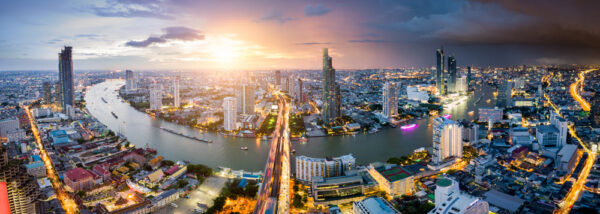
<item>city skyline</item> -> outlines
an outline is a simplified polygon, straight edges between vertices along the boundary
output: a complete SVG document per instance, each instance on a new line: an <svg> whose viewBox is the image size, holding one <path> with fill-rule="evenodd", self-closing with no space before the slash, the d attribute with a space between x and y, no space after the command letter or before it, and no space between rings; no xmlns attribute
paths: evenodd
<svg viewBox="0 0 600 214"><path fill-rule="evenodd" d="M427 67L435 65L429 59L432 49L443 45L461 58L458 66L504 66L526 64L598 63L599 54L597 42L600 38L599 33L589 26L598 21L585 15L593 12L594 5L579 4L557 1L539 4L535 2L517 3L510 1L499 3L484 1L380 1L376 2L352 1L297 1L278 3L266 1L229 3L217 2L154 0L135 1L110 0L102 2L73 1L59 3L51 1L32 3L25 1L7 3L2 10L5 20L16 20L2 23L3 29L11 29L11 33L0 36L0 70L55 70L55 51L64 45L73 46L75 70L126 70L169 69L204 70L315 69L319 68L319 58L313 54L325 47L329 47L339 69L351 69L393 67Z"/></svg>

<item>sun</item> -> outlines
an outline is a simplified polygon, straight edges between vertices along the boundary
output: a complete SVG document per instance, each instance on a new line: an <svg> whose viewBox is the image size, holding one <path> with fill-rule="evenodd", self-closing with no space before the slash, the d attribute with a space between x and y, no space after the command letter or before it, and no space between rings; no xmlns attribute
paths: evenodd
<svg viewBox="0 0 600 214"><path fill-rule="evenodd" d="M213 55L216 61L229 62L230 62L236 59L239 55L233 48L229 47L216 47L212 52Z"/></svg>

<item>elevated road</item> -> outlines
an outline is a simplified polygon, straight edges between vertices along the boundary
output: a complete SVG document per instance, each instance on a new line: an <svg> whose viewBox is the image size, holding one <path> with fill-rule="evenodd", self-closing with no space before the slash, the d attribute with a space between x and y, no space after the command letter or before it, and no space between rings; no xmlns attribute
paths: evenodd
<svg viewBox="0 0 600 214"><path fill-rule="evenodd" d="M290 165L289 154L290 156L289 123L289 115L291 108L284 95L276 91L274 94L278 101L279 110L275 130L272 136L272 140L261 186L259 190L257 201L254 211L255 214L270 213L288 213L289 211Z"/></svg>

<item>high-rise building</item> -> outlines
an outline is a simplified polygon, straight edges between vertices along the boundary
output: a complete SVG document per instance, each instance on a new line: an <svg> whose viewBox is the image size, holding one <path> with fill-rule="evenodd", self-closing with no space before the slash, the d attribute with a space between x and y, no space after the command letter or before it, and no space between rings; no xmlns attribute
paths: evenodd
<svg viewBox="0 0 600 214"><path fill-rule="evenodd" d="M383 89L383 97L382 95L383 101L383 113L386 117L390 118L396 115L397 115L398 105L397 95L398 89L395 83L391 82L388 82L384 84Z"/></svg>
<svg viewBox="0 0 600 214"><path fill-rule="evenodd" d="M496 106L501 107L508 107L512 106L511 94L512 92L512 82L507 80L505 80L500 86L498 89L498 94L497 99Z"/></svg>
<svg viewBox="0 0 600 214"><path fill-rule="evenodd" d="M445 57L444 55L443 46L442 48L436 50L436 84L438 93L442 95L445 94L445 89L444 84L445 86L444 79L444 65L445 67L444 61Z"/></svg>
<svg viewBox="0 0 600 214"><path fill-rule="evenodd" d="M441 117L439 117L434 119L433 124L433 152L432 159L435 164L443 162L446 158L453 157L462 157L462 143L463 139L462 134L462 126L458 122Z"/></svg>
<svg viewBox="0 0 600 214"><path fill-rule="evenodd" d="M135 75L132 70L126 70L126 91L130 92L131 91L136 89L137 87L137 85Z"/></svg>
<svg viewBox="0 0 600 214"><path fill-rule="evenodd" d="M43 91L44 101L47 105L48 104L52 103L51 86L52 85L48 82L43 82Z"/></svg>
<svg viewBox="0 0 600 214"><path fill-rule="evenodd" d="M236 98L232 97L225 97L223 101L223 107L224 119L223 123L224 127L224 130L229 131L235 130L236 128L237 109L236 104Z"/></svg>
<svg viewBox="0 0 600 214"><path fill-rule="evenodd" d="M60 101L60 106L64 112L66 110L66 106L69 105L74 106L74 89L73 74L72 51L72 47L66 45L59 55L59 75L60 91L59 95Z"/></svg>
<svg viewBox="0 0 600 214"><path fill-rule="evenodd" d="M281 90L285 92L289 92L290 90L290 78L286 76L285 76L281 78Z"/></svg>
<svg viewBox="0 0 600 214"><path fill-rule="evenodd" d="M558 140L559 140L559 144L561 147L567 144L568 128L568 121L566 120L562 117L558 115L554 112L552 112L551 115L550 121L553 126L559 131Z"/></svg>
<svg viewBox="0 0 600 214"><path fill-rule="evenodd" d="M180 107L181 103L180 92L180 79L181 79L180 75L176 75L176 76L173 81L173 91L174 103L174 107Z"/></svg>
<svg viewBox="0 0 600 214"><path fill-rule="evenodd" d="M436 180L435 199L435 208L428 212L430 214L485 214L489 213L489 203L477 197L476 197L460 192L458 182L448 178L441 177Z"/></svg>
<svg viewBox="0 0 600 214"><path fill-rule="evenodd" d="M467 92L468 88L467 78L463 76L464 77L457 78L456 81L455 88L455 92L460 93L458 94L463 94Z"/></svg>
<svg viewBox="0 0 600 214"><path fill-rule="evenodd" d="M328 49L324 47L323 52L323 64L322 83L323 97L322 95L323 103L323 107L321 113L322 119L325 123L329 123L333 122L336 118L340 116L341 100L341 94L339 85L336 84L335 79L335 70L332 65L332 58L328 54Z"/></svg>
<svg viewBox="0 0 600 214"><path fill-rule="evenodd" d="M274 79L275 83L276 86L280 86L281 84L281 74L280 70L276 70L275 73Z"/></svg>
<svg viewBox="0 0 600 214"><path fill-rule="evenodd" d="M303 83L301 79L299 77L295 82L293 91L295 92L293 94L296 101L296 102L300 104L305 102L305 100L303 100Z"/></svg>
<svg viewBox="0 0 600 214"><path fill-rule="evenodd" d="M0 192L0 196L6 194L8 197L8 201L11 213L16 214L23 214L36 213L35 204L39 195L39 188L35 179L27 173L27 170L21 165L20 160L14 159L9 159L6 147L0 145L0 185L6 185L6 193ZM0 188L1 191L4 188Z"/></svg>
<svg viewBox="0 0 600 214"><path fill-rule="evenodd" d="M472 78L471 70L471 66L468 66L467 69L467 90L470 90L470 86Z"/></svg>
<svg viewBox="0 0 600 214"><path fill-rule="evenodd" d="M240 92L238 96L237 103L238 101L237 106L239 106L238 111L242 114L247 115L254 114L255 112L255 85L251 84L243 84L240 88Z"/></svg>
<svg viewBox="0 0 600 214"><path fill-rule="evenodd" d="M328 158L315 158L304 156L297 156L295 160L296 162L296 178L301 181L307 182L311 182L313 177L317 176L326 178L331 177L342 176L347 171L354 169L356 160L351 153L349 154L338 157Z"/></svg>
<svg viewBox="0 0 600 214"><path fill-rule="evenodd" d="M152 83L150 90L149 103L150 101L150 110L160 110L162 107L162 91L161 87L158 83L154 82L155 83Z"/></svg>
<svg viewBox="0 0 600 214"><path fill-rule="evenodd" d="M456 88L457 70L456 60L454 56L449 56L448 59L448 77L447 84L448 92L451 93L455 93L457 92Z"/></svg>
<svg viewBox="0 0 600 214"><path fill-rule="evenodd" d="M600 94L598 93L596 93L591 99L590 101L591 107L589 119L590 119L593 128L600 128Z"/></svg>

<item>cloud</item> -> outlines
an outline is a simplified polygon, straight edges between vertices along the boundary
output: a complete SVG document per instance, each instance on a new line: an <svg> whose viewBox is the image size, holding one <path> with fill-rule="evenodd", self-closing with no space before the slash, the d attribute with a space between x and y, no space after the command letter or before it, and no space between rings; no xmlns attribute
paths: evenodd
<svg viewBox="0 0 600 214"><path fill-rule="evenodd" d="M369 39L361 39L359 40L348 40L348 42L353 43L382 43L386 42L385 40L381 40Z"/></svg>
<svg viewBox="0 0 600 214"><path fill-rule="evenodd" d="M306 42L302 43L296 43L296 45L322 45L333 44L330 42Z"/></svg>
<svg viewBox="0 0 600 214"><path fill-rule="evenodd" d="M98 16L103 17L118 17L131 18L135 17L150 18L165 19L170 20L175 18L173 16L165 12L162 6L160 5L161 1L157 0L108 0L105 7L92 7L92 13Z"/></svg>
<svg viewBox="0 0 600 214"><path fill-rule="evenodd" d="M151 36L144 40L138 41L131 40L125 43L125 46L134 47L147 47L153 44L165 43L169 40L191 41L200 40L204 40L205 36L201 32L194 29L189 28L180 26L175 26L173 27L163 28L163 34L159 36Z"/></svg>
<svg viewBox="0 0 600 214"><path fill-rule="evenodd" d="M284 15L281 11L277 10L272 10L270 11L259 19L261 21L275 21L280 23L281 24L285 23L286 22L294 20L295 19L290 17L284 16Z"/></svg>
<svg viewBox="0 0 600 214"><path fill-rule="evenodd" d="M326 14L330 12L330 9L325 7L324 5L319 3L319 4L314 5L314 6L310 4L306 6L304 10L305 16L321 16Z"/></svg>

